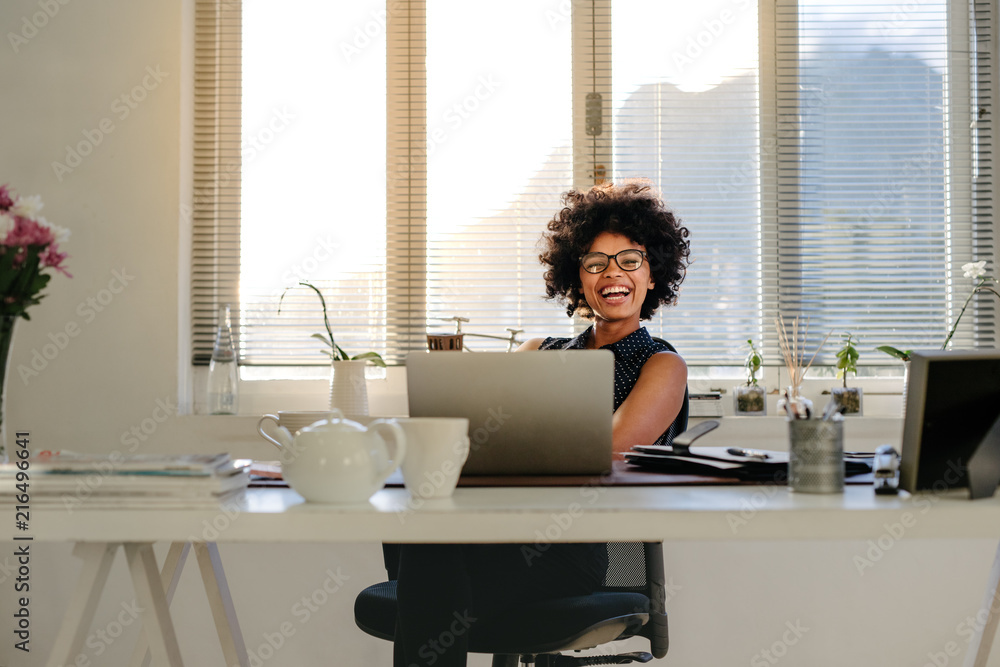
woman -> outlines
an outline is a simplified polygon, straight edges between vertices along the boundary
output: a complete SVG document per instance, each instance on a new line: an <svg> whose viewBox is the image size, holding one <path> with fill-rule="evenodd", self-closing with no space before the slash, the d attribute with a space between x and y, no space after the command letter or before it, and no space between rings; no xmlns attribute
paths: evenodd
<svg viewBox="0 0 1000 667"><path fill-rule="evenodd" d="M651 318L660 304L676 302L678 289L684 277L689 254L688 233L647 184L634 183L618 186L609 183L591 188L588 192L571 191L564 196L565 206L549 224L541 261L550 267L545 274L547 296L565 301L568 316L577 313L595 323L576 338L530 339L518 349L611 349L615 356L615 391L613 427L614 451L626 451L634 445L669 443L674 435L674 421L680 411L687 382L686 364L664 344L654 341L639 321Z"/></svg>
<svg viewBox="0 0 1000 667"><path fill-rule="evenodd" d="M549 224L541 261L549 267L545 276L548 297L566 301L568 315L578 313L595 321L587 331L573 339L531 339L517 350L607 348L615 354L614 448L620 451L635 445L662 442L670 437L686 388L686 367L682 359L651 338L639 321L649 318L661 303L674 303L689 254L686 231L646 184L631 183L623 186L599 185L586 192L572 191L564 195L565 206ZM536 545L504 544L466 545L401 545L385 547L387 570L397 570L397 624L394 647L394 667L429 665L444 667L465 666L470 636L478 624L533 600L589 594L601 586L608 563L604 544L553 543L540 550Z"/></svg>

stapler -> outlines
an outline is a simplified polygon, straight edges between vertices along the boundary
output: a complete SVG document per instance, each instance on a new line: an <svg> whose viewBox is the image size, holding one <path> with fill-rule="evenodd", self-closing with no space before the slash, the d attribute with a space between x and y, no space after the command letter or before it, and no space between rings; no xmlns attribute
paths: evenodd
<svg viewBox="0 0 1000 667"><path fill-rule="evenodd" d="M900 454L890 445L880 445L876 450L873 462L874 480L874 493L881 495L893 495L898 493Z"/></svg>
<svg viewBox="0 0 1000 667"><path fill-rule="evenodd" d="M708 420L700 423L693 427L688 429L674 438L671 443L672 450L678 454L686 454L690 453L690 446L695 440L719 426L719 421L715 420Z"/></svg>

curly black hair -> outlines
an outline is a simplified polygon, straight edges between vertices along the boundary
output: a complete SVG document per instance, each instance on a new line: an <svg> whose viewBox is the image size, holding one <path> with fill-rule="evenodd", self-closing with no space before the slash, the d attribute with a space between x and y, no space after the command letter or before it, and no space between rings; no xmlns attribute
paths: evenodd
<svg viewBox="0 0 1000 667"><path fill-rule="evenodd" d="M640 319L649 320L660 305L676 303L679 288L689 263L689 232L665 205L648 182L630 182L620 186L609 183L597 185L586 191L571 190L562 196L563 207L548 224L548 232L542 236L544 248L538 259L548 267L544 275L547 297L566 303L567 314L572 316L575 312L588 319L595 317L581 292L582 285L579 275L579 258L589 250L595 238L603 232L619 234L645 247L654 287L647 292L641 308Z"/></svg>

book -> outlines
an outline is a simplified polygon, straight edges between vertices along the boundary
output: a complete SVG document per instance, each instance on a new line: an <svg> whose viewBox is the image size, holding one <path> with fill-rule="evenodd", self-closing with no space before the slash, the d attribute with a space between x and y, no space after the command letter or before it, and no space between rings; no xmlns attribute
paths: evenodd
<svg viewBox="0 0 1000 667"><path fill-rule="evenodd" d="M27 459L26 471L17 462L0 465L0 503L22 502L19 497L27 496L32 504L61 503L66 506L112 504L116 506L161 506L167 503L215 502L239 496L249 485L249 460L231 460L228 454L200 455L99 455L64 453Z"/></svg>
<svg viewBox="0 0 1000 667"><path fill-rule="evenodd" d="M31 473L68 474L87 474L91 473L112 474L138 474L196 476L200 475L231 474L238 471L228 453L208 455L159 455L155 454L125 455L116 452L109 455L81 454L69 452L62 452L57 454L27 458L28 468ZM15 475L19 468L16 461L0 465L0 478L9 475Z"/></svg>

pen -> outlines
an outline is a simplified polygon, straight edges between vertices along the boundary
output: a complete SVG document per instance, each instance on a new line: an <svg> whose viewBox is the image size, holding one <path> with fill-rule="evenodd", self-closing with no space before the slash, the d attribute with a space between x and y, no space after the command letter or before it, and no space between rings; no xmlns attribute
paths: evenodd
<svg viewBox="0 0 1000 667"><path fill-rule="evenodd" d="M748 458L754 458L764 460L770 458L768 453L757 450L732 447L727 449L727 453L734 456L740 456Z"/></svg>

